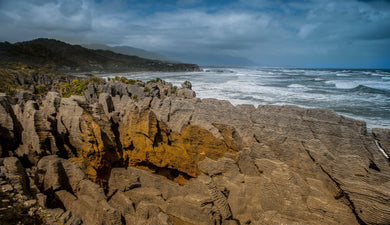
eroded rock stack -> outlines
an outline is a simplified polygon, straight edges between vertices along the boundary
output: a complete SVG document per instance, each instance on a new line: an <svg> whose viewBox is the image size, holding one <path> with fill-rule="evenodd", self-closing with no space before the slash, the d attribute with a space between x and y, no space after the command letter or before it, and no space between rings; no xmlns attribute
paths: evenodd
<svg viewBox="0 0 390 225"><path fill-rule="evenodd" d="M390 224L390 161L379 149L389 153L389 131L385 129L375 129L371 132L367 131L365 123L338 115L331 110L317 109L305 109L293 106L260 106L256 108L249 105L232 106L229 102L212 99L197 99L188 82L178 89L163 81L148 84L143 87L113 81L100 85L90 85L84 96L61 98L58 93L51 92L40 102L24 99L15 99L5 95L0 95L0 126L1 156L7 160L11 157L17 157L29 172L15 183L13 177L6 177L12 187L36 200L44 208L57 210L57 218L69 224L315 224Z"/></svg>

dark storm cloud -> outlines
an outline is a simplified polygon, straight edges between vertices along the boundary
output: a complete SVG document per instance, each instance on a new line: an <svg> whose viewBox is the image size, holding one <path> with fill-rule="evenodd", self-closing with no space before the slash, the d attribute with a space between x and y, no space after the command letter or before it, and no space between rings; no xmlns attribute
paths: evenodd
<svg viewBox="0 0 390 225"><path fill-rule="evenodd" d="M155 1L151 0L142 1L74 0L43 0L7 1L1 0L0 5L0 24L2 28L0 39L4 41L20 41L35 38L40 36L58 38L65 40L99 42L115 45L128 45L159 52L170 51L203 54L216 53L246 57L265 65L285 65L308 66L315 65L352 66L390 66L390 1L364 1L350 0L340 1L332 0L288 1L274 0L211 1L203 0ZM376 61L382 64L374 65Z"/></svg>
<svg viewBox="0 0 390 225"><path fill-rule="evenodd" d="M83 1L39 1L36 0L32 1L8 1L3 4L0 9L0 18L2 18L0 22L3 29L0 36L1 39L7 39L11 41L18 41L31 39L39 35L47 36L54 35L80 35L74 32L82 33L91 29L91 16L89 12L88 7Z"/></svg>

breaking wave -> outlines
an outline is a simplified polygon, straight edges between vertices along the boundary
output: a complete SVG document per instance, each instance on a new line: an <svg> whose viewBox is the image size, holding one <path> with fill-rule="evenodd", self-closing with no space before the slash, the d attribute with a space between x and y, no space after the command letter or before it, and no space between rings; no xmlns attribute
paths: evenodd
<svg viewBox="0 0 390 225"><path fill-rule="evenodd" d="M191 81L198 98L214 98L230 101L233 105L242 104L263 105L267 104L278 105L296 105L310 108L315 107L332 109L347 116L366 121L369 127L381 127L390 128L390 72L385 70L353 70L345 69L341 70L323 69L300 69L278 68L232 68L209 67L200 72L154 73L147 73L125 74L126 77L146 81L159 77L179 87L185 81Z"/></svg>

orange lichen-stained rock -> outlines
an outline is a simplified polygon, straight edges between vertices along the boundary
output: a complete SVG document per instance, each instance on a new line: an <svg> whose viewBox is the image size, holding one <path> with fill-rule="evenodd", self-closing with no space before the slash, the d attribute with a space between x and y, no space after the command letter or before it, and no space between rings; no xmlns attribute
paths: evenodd
<svg viewBox="0 0 390 225"><path fill-rule="evenodd" d="M59 109L59 119L61 122L59 128L60 133L69 136L64 141L69 152L69 159L81 167L81 168L91 180L98 183L103 186L107 183L109 174L113 163L120 160L120 152L117 152L116 149L112 131L108 129L103 129L108 127L108 120L103 114L99 115L98 121L93 115L99 112L99 109L85 108L84 98L74 97L68 99L62 99L61 106Z"/></svg>
<svg viewBox="0 0 390 225"><path fill-rule="evenodd" d="M102 163L105 152L104 151L104 144L102 138L101 130L99 126L93 121L92 116L85 113L84 112L80 118L80 134L83 141L79 147L78 145L78 157L71 158L69 159L79 165L88 176L88 177L94 181L96 181L98 177L97 171L103 166Z"/></svg>
<svg viewBox="0 0 390 225"><path fill-rule="evenodd" d="M201 161L206 157L214 159L220 158L227 152L238 151L237 146L231 144L234 140L229 140L229 143L215 137L207 130L197 126L191 125L183 126L180 132L176 132L170 131L167 125L163 121L158 121L154 112L149 109L140 109L134 106L124 117L124 121L120 124L119 131L121 134L121 142L124 152L124 158L128 160L128 165L146 168L154 172L161 173L161 168L170 170L172 177L183 181L182 176L196 177L200 173L197 167L197 162Z"/></svg>
<svg viewBox="0 0 390 225"><path fill-rule="evenodd" d="M45 181L37 186L52 204L59 199L66 208L76 214L82 214L84 224L92 224L110 217L108 224L122 224L124 220L131 224L159 224L172 218L175 224L325 224L390 224L390 166L386 153L389 149L388 129L368 131L364 122L358 121L341 116L330 110L318 109L305 109L294 106L234 106L228 102L211 99L195 99L169 92L172 87L158 80L158 84L148 83L149 93L142 86L112 83L102 86L98 101L97 93L88 91L89 97L76 96L61 98L58 94L50 93L40 102L26 99L19 103L8 97L0 95L0 151L2 155L11 154L19 157L24 166L33 165L46 154L55 154L60 157L45 157L39 161L36 179ZM120 212L110 207L118 206L117 202L125 202L135 209ZM84 173L93 181L101 185L109 194L105 197L103 190L90 182L86 183ZM75 170L75 165L64 159L70 159L83 170ZM0 161L0 167L7 162Z"/></svg>

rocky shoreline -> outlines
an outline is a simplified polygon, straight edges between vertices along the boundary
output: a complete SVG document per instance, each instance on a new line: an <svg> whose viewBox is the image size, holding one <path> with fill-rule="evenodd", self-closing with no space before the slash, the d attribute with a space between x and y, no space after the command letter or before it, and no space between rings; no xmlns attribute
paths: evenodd
<svg viewBox="0 0 390 225"><path fill-rule="evenodd" d="M330 110L320 109L305 109L293 106L260 106L256 108L250 105L233 106L229 102L213 99L197 99L191 88L191 83L186 82L179 88L158 79L147 83L117 79L102 83L89 83L81 96L62 97L59 92L51 92L35 98L27 91L18 91L16 96L0 94L0 174L1 196L0 220L12 210L31 219L30 224L116 224L274 224L390 224L390 161L377 147L390 154L390 129L374 129L368 131L364 122L341 116Z"/></svg>

